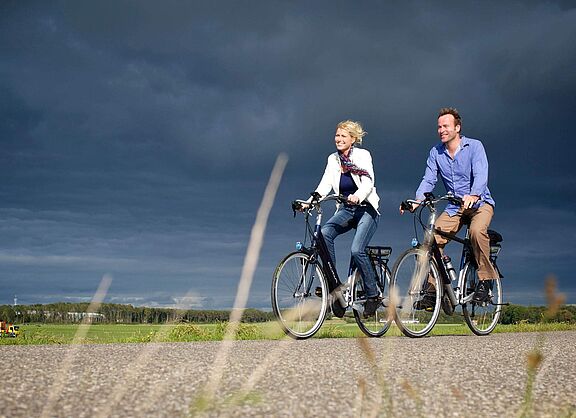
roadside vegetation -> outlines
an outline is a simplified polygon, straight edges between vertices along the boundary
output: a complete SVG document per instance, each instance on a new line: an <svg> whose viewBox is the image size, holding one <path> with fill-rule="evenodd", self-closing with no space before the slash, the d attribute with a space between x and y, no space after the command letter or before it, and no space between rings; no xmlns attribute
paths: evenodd
<svg viewBox="0 0 576 418"><path fill-rule="evenodd" d="M182 323L174 324L98 324L91 325L71 324L26 324L20 326L20 335L15 338L0 338L0 345L71 344L80 327L88 327L85 337L79 342L88 344L119 343L174 342L213 341L222 341L228 322L220 322L211 324ZM282 339L284 335L277 323L272 321L260 323L240 323L236 340L259 340L268 339L275 340ZM364 336L352 318L338 319L334 318L326 321L315 338L356 338ZM538 332L576 330L576 323L547 322L537 323L521 322L517 324L499 325L494 332ZM438 324L432 331L431 335L473 335L467 326L462 322L450 324L446 323ZM393 325L383 338L401 335L400 331Z"/></svg>
<svg viewBox="0 0 576 418"><path fill-rule="evenodd" d="M135 307L130 305L102 304L96 312L89 313L88 303L59 303L46 305L13 306L7 305L0 306L0 319L10 323L19 324L21 334L14 338L0 338L0 345L69 344L79 335L83 335L77 343L130 343L163 342L218 341L224 340L231 311L219 310L180 310L164 308ZM494 332L536 332L576 330L576 305L564 305L556 301L554 307L510 305L504 307L500 323ZM253 309L245 309L234 339L240 340L280 339L284 336L272 313ZM355 338L363 336L350 312L343 318L328 318L315 338ZM441 313L439 320L431 335L472 335L461 315L448 316ZM384 337L402 335L394 324Z"/></svg>

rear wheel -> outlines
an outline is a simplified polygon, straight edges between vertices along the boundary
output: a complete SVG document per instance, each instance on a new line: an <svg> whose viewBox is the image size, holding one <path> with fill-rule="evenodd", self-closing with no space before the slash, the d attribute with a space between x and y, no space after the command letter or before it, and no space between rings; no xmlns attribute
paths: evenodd
<svg viewBox="0 0 576 418"><path fill-rule="evenodd" d="M304 339L313 336L320 328L325 318L328 306L328 288L321 268L318 263L311 263L309 254L302 252L296 252L288 255L278 266L275 271L272 283L271 295L273 311L285 333L296 339Z"/></svg>
<svg viewBox="0 0 576 418"><path fill-rule="evenodd" d="M502 309L502 287L500 279L490 280L490 284L489 299L485 302L480 303L471 301L478 281L477 267L468 261L464 267L464 303L462 308L464 317L467 324L474 334L482 336L490 334L496 326L500 318Z"/></svg>
<svg viewBox="0 0 576 418"><path fill-rule="evenodd" d="M390 287L391 275L386 266L376 264L378 286L383 299L376 311L375 315L368 318L363 318L364 306L366 300L363 280L359 270L355 270L352 281L353 303L353 313L358 326L368 337L380 337L386 333L392 323L394 316L393 312L390 308Z"/></svg>
<svg viewBox="0 0 576 418"><path fill-rule="evenodd" d="M393 285L391 298L395 308L395 320L397 325L406 336L413 337L422 337L429 333L434 326L438 318L441 306L441 280L435 263L425 250L414 248L404 252L395 263L392 275L392 281Z"/></svg>

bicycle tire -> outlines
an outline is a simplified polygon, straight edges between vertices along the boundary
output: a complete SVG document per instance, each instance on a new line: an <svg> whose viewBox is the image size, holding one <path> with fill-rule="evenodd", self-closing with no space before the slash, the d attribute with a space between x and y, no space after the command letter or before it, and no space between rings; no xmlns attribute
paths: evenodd
<svg viewBox="0 0 576 418"><path fill-rule="evenodd" d="M398 259L393 267L392 278L393 287L391 299L395 309L395 322L404 335L414 338L422 337L428 334L436 324L441 307L442 286L438 269L434 260L430 258L427 252L419 248L413 248L405 251ZM430 296L434 298L433 305L428 309L421 309L427 292L432 292ZM431 289L428 277L432 277L434 289Z"/></svg>
<svg viewBox="0 0 576 418"><path fill-rule="evenodd" d="M391 275L389 270L386 266L378 264L376 270L378 286L382 295L382 301L380 305L377 309L375 315L368 318L363 317L364 306L366 298L365 297L363 281L360 271L356 269L352 277L352 308L355 319L358 326L367 337L381 337L388 331L394 318L394 314L390 307L390 291Z"/></svg>
<svg viewBox="0 0 576 418"><path fill-rule="evenodd" d="M476 267L472 262L467 262L464 267L464 286L463 290L464 294L462 309L465 322L473 333L480 336L488 335L494 330L499 321L502 310L502 286L500 278L491 281L492 288L489 293L489 300L485 302L479 303L472 301L473 294L478 280Z"/></svg>
<svg viewBox="0 0 576 418"><path fill-rule="evenodd" d="M283 331L292 338L299 339L311 338L319 329L325 320L328 307L328 287L321 266L317 263L312 263L310 254L301 251L288 254L279 264L275 270L273 278L271 291L272 309Z"/></svg>

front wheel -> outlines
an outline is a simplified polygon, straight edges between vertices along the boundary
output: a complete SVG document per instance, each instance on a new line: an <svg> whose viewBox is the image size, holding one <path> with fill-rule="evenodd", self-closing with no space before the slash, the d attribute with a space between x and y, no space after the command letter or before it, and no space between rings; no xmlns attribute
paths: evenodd
<svg viewBox="0 0 576 418"><path fill-rule="evenodd" d="M319 263L312 263L310 255L303 252L295 252L290 254L282 260L276 269L273 277L271 293L272 305L273 310L284 332L295 339L304 339L313 336L320 328L325 318L328 307L328 287Z"/></svg>
<svg viewBox="0 0 576 418"><path fill-rule="evenodd" d="M490 334L496 326L500 318L502 309L502 287L500 278L489 281L490 285L489 298L487 301L480 303L472 301L474 291L478 282L477 267L468 261L464 267L464 303L462 308L465 321L474 334L481 336Z"/></svg>
<svg viewBox="0 0 576 418"><path fill-rule="evenodd" d="M404 335L411 337L422 337L428 334L434 326L438 318L441 305L441 282L437 266L425 250L414 248L406 251L399 257L394 266L392 276L393 285L391 299L395 309L395 322Z"/></svg>
<svg viewBox="0 0 576 418"><path fill-rule="evenodd" d="M377 283L381 293L382 301L376 311L375 315L368 318L364 318L363 313L366 300L364 288L364 283L360 271L356 269L352 277L352 304L354 316L358 326L364 334L370 337L380 337L386 333L390 326L394 317L393 310L390 309L390 289L391 277L390 272L385 265L376 264Z"/></svg>

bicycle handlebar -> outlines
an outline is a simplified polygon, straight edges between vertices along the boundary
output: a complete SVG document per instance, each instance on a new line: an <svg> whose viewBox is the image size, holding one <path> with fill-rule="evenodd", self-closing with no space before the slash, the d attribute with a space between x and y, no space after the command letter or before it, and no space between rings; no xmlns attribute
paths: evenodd
<svg viewBox="0 0 576 418"><path fill-rule="evenodd" d="M443 201L449 201L449 202L462 207L463 202L462 198L456 196L452 193L448 193L445 195L437 198L430 192L425 193L425 199L421 201L410 199L403 201L400 206L402 210L408 210L412 212L413 205L422 206L430 206L434 207L438 202Z"/></svg>
<svg viewBox="0 0 576 418"><path fill-rule="evenodd" d="M341 204L344 203L349 205L358 206L367 206L364 204L358 203L358 204L348 201L348 198L346 196L333 194L322 197L319 193L313 191L311 201L295 199L292 203L292 209L294 212L294 217L297 210L298 211L302 211L305 209L305 205L309 205L310 208L319 207L321 203L328 201L336 201Z"/></svg>

